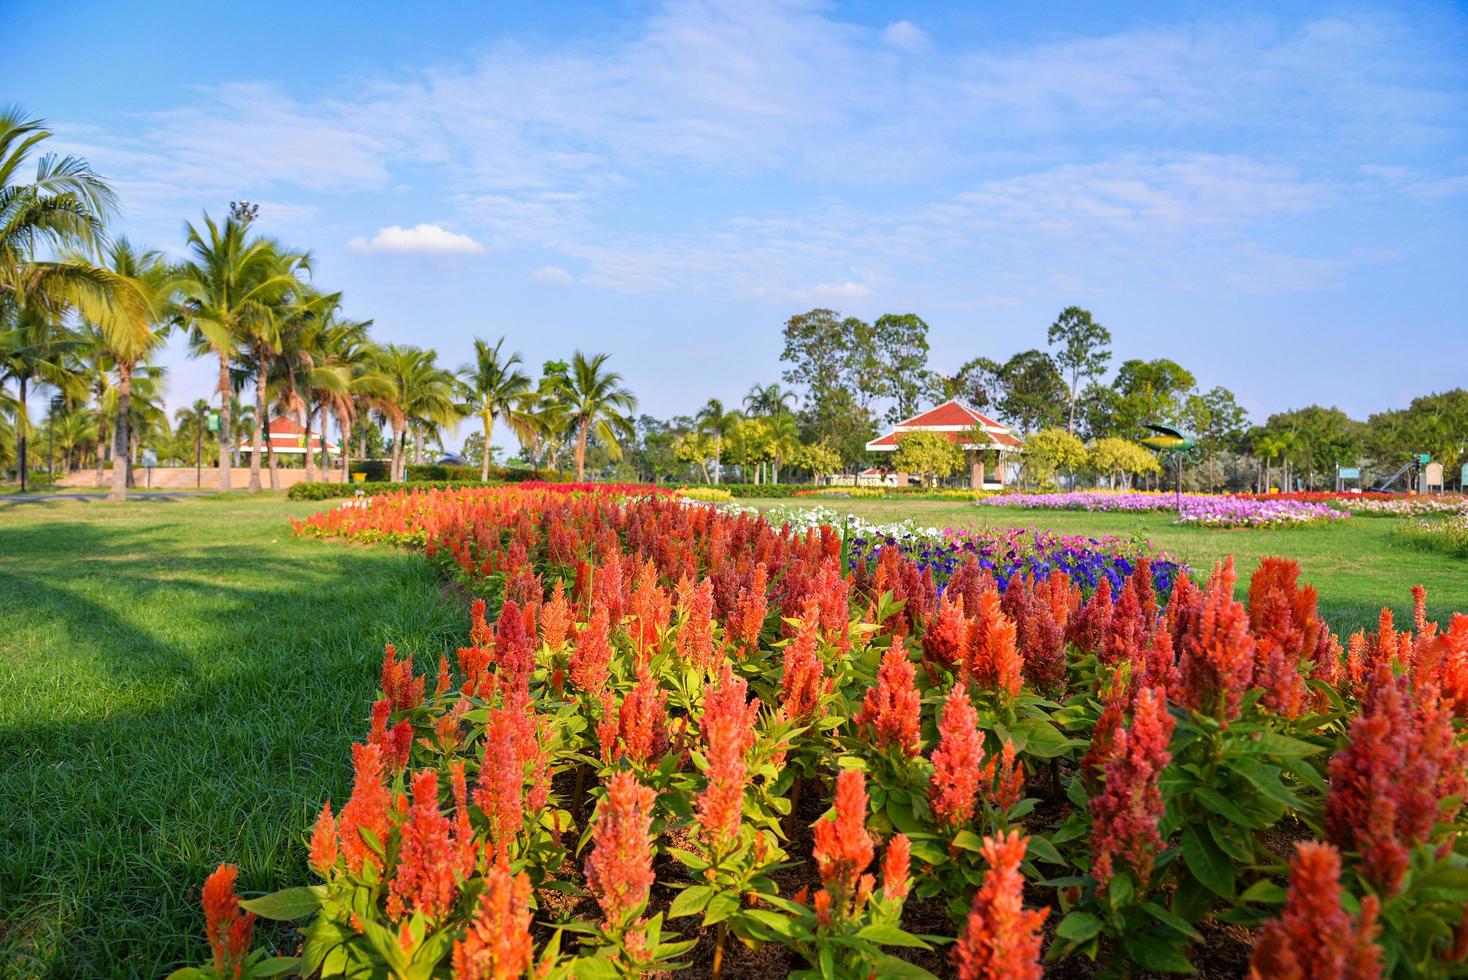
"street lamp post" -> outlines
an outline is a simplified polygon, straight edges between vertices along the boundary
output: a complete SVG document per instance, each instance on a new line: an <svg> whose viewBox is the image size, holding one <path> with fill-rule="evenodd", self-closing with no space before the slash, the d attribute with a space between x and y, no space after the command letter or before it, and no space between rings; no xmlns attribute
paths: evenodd
<svg viewBox="0 0 1468 980"><path fill-rule="evenodd" d="M58 395L52 397L50 401L50 409L48 417L48 484L54 484L54 433L55 415L65 406L65 400L63 396Z"/></svg>

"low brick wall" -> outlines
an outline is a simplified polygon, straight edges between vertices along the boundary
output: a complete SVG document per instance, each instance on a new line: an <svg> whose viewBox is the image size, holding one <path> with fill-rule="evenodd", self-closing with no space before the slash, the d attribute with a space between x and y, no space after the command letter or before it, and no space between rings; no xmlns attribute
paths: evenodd
<svg viewBox="0 0 1468 980"><path fill-rule="evenodd" d="M217 467L206 466L198 474L194 467L154 467L150 475L143 467L134 468L134 479L137 488L165 489L219 489L219 472ZM61 486L79 488L92 488L96 486L96 469L87 469L67 475L58 481ZM278 471L279 489L287 489L306 480L306 471L302 468L282 468ZM247 489L249 485L250 473L249 467L235 467L230 470L231 490ZM316 482L341 482L341 470L333 468L328 474L316 473ZM263 488L270 489L270 474L267 466L261 466L261 483ZM111 486L112 474L110 468L104 469L101 487L105 489Z"/></svg>

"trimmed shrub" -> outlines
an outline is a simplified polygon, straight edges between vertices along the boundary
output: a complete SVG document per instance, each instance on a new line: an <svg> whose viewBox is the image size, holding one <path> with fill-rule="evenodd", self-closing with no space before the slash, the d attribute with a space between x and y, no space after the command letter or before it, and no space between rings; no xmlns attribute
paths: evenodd
<svg viewBox="0 0 1468 980"><path fill-rule="evenodd" d="M416 482L409 485L387 482L347 483L299 483L288 489L287 497L293 500L320 500L389 494L404 490L441 490L501 486L504 481L455 481L445 480Z"/></svg>

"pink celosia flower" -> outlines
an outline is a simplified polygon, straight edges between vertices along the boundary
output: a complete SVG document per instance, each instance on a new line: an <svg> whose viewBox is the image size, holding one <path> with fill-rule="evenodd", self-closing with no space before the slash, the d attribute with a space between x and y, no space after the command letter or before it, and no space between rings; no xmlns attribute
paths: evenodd
<svg viewBox="0 0 1468 980"><path fill-rule="evenodd" d="M1179 665L1179 699L1184 705L1225 722L1237 717L1243 696L1252 683L1255 661L1255 641L1248 631L1248 617L1243 605L1233 600L1235 576L1231 557L1213 571L1203 602L1194 610L1183 615L1178 625Z"/></svg>
<svg viewBox="0 0 1468 980"><path fill-rule="evenodd" d="M914 685L915 669L899 645L885 651L879 667L876 687L867 689L862 707L855 720L878 747L895 748L912 757L920 753L921 698Z"/></svg>
<svg viewBox="0 0 1468 980"><path fill-rule="evenodd" d="M1163 843L1156 828L1165 811L1158 780L1171 758L1167 748L1176 720L1166 711L1166 697L1162 692L1144 688L1135 696L1131 728L1115 732L1112 751L1104 769L1104 785L1101 792L1091 799L1093 875L1103 889L1113 875L1114 856L1122 856L1143 884L1150 878L1153 862Z"/></svg>
<svg viewBox="0 0 1468 980"><path fill-rule="evenodd" d="M1291 862L1289 891L1281 917L1266 924L1260 931L1252 954L1250 976L1259 980L1375 980L1381 973L1381 949L1374 941L1379 900L1371 894L1361 899L1362 915L1357 922L1341 908L1339 881L1340 857L1331 845L1307 840L1296 845L1297 853Z"/></svg>
<svg viewBox="0 0 1468 980"><path fill-rule="evenodd" d="M652 867L652 843L650 831L655 794L651 788L642 786L629 771L615 772L607 784L607 794L598 807L592 833L592 848L585 864L586 886L600 906L609 928L624 926L630 917L646 900L655 877Z"/></svg>
<svg viewBox="0 0 1468 980"><path fill-rule="evenodd" d="M1049 909L1025 910L1023 906L1023 878L1019 870L1028 845L1028 839L1016 831L983 839L982 853L990 866L974 899L963 933L950 955L960 980L1038 980L1043 974L1040 957L1043 940L1041 930Z"/></svg>

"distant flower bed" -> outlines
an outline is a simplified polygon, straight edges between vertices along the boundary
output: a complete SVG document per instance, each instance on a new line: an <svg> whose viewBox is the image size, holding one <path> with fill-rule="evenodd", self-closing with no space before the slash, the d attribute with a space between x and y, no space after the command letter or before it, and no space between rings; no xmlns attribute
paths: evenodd
<svg viewBox="0 0 1468 980"><path fill-rule="evenodd" d="M1429 550L1442 552L1460 557L1468 558L1468 509L1449 516L1439 515L1416 520L1396 532L1397 539L1407 544Z"/></svg>
<svg viewBox="0 0 1468 980"><path fill-rule="evenodd" d="M1027 509L1078 510L1093 512L1177 512L1175 523L1214 527L1272 527L1334 521L1350 517L1347 512L1322 503L1272 497L1238 497L1221 495L1132 492L1081 492L1071 493L1012 494L978 500L977 505Z"/></svg>

